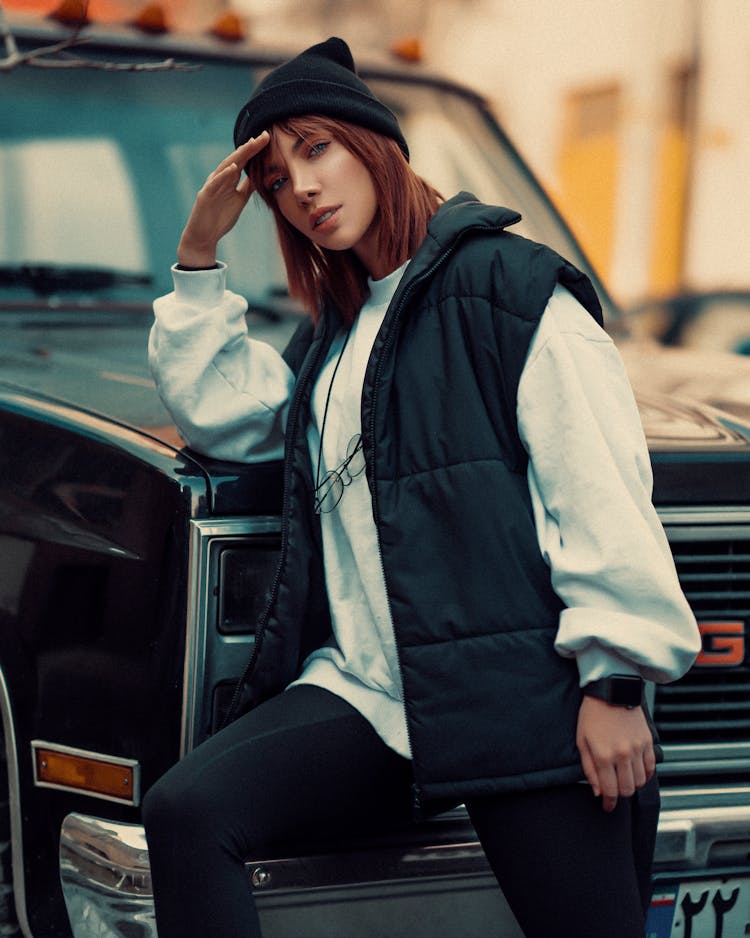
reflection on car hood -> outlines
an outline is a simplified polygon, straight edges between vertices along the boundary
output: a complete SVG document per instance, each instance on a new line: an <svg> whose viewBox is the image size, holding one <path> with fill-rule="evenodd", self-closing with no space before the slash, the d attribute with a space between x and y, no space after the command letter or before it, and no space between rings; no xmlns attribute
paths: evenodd
<svg viewBox="0 0 750 938"><path fill-rule="evenodd" d="M40 322L29 317L14 323L0 321L0 381L100 414L142 431L177 449L183 443L159 397L147 367L146 348L151 316L132 315L107 322L90 315L75 321ZM733 448L746 449L750 446L750 359L743 356L662 347L652 343L625 341L619 344L636 396L651 451L689 451ZM262 320L250 324L254 335L282 348L297 320L272 324Z"/></svg>
<svg viewBox="0 0 750 938"><path fill-rule="evenodd" d="M650 449L655 451L727 448L746 448L750 443L750 359L744 356L679 348L666 348L652 342L624 341L618 345L634 389Z"/></svg>
<svg viewBox="0 0 750 938"><path fill-rule="evenodd" d="M69 310L58 313L40 309L36 314L0 315L0 380L10 386L80 408L141 431L178 450L185 444L159 397L149 370L147 358L148 336L153 317L151 312L100 310L92 308L84 313ZM250 316L253 334L277 347L283 347L298 321L295 317L285 317L274 323L263 317Z"/></svg>
<svg viewBox="0 0 750 938"><path fill-rule="evenodd" d="M718 412L714 413L708 408L677 401L666 395L646 397L636 393L636 398L650 451L703 449L729 446L746 448L750 443L750 428L726 417Z"/></svg>

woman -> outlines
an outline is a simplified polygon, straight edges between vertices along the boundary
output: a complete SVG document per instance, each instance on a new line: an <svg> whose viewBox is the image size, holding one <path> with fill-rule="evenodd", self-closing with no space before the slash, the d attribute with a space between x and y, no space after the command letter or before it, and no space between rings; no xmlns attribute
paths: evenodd
<svg viewBox="0 0 750 938"><path fill-rule="evenodd" d="M174 293L157 301L149 355L160 391L189 444L216 457L250 461L284 455L285 496L280 566L236 702L233 722L174 767L147 795L144 806L160 937L261 935L241 861L295 839L380 829L463 800L501 886L527 937L629 938L642 937L657 813L654 742L642 703L642 680L672 681L688 669L698 649L696 624L679 588L669 549L650 500L650 467L638 416L617 352L600 326L601 310L588 278L552 251L506 231L520 217L462 194L446 202L408 167L408 147L394 116L356 76L347 44L330 38L268 74L236 120L234 150L201 189L180 241ZM283 357L245 333L245 302L224 288L225 268L216 259L217 243L236 221L254 190L275 215L292 293L311 311Z"/></svg>

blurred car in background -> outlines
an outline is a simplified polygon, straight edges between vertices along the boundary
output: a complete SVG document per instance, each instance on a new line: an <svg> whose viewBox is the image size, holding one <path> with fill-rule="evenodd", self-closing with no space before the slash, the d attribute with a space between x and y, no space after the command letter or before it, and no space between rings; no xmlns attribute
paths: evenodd
<svg viewBox="0 0 750 938"><path fill-rule="evenodd" d="M157 395L145 360L153 297L170 290L176 241L199 185L230 149L234 117L265 70L300 50L260 48L251 42L90 26L78 54L103 66L83 69L19 68L0 77L0 754L0 935L30 938L155 938L148 853L138 811L142 794L154 780L219 726L249 652L282 541L280 465L218 463L186 448ZM410 144L413 166L447 196L465 188L484 200L521 210L520 233L551 245L591 275L600 292L608 326L618 336L635 388L654 466L655 498L686 594L704 630L704 652L683 680L649 692L665 755L651 938L699 938L744 933L750 906L750 666L750 416L733 407L727 391L732 363L732 399L749 399L750 359L714 353L708 373L691 349L666 348L632 335L561 219L480 96L465 88L385 56L360 61L362 75L398 115ZM462 808L404 830L356 843L294 843L281 855L247 857L247 872L268 938L395 935L521 938ZM270 214L253 204L221 246L234 290L248 297L252 333L281 347L301 314L288 297ZM22 51L68 37L57 23L11 19ZM156 65L167 58L192 67L143 73L103 67L129 61Z"/></svg>
<svg viewBox="0 0 750 938"><path fill-rule="evenodd" d="M696 292L683 292L662 298L644 301L624 311L628 329L640 337L650 337L665 345L686 347L750 355L750 290L731 290L718 289Z"/></svg>
<svg viewBox="0 0 750 938"><path fill-rule="evenodd" d="M750 421L750 290L716 290L701 292L684 292L659 299L647 300L625 309L612 330L627 366L631 381L641 397L657 395L676 404L701 402L705 413L711 412L729 422L733 420Z"/></svg>

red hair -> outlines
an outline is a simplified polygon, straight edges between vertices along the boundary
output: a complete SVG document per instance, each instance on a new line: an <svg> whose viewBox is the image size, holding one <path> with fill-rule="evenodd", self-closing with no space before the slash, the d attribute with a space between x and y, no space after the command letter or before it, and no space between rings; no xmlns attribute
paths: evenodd
<svg viewBox="0 0 750 938"><path fill-rule="evenodd" d="M428 223L443 198L432 186L415 174L395 140L354 124L320 116L288 118L270 129L272 138L276 129L304 139L322 131L332 136L367 167L377 167L377 173L370 173L376 192L378 206L376 221L379 226L378 251L389 269L395 270L413 255L425 236ZM300 300L317 322L324 298L330 297L341 313L346 325L352 323L367 296L367 272L353 250L333 251L320 247L291 225L280 212L273 196L263 185L264 170L271 148L269 144L247 167L252 185L273 212L286 269L290 295Z"/></svg>

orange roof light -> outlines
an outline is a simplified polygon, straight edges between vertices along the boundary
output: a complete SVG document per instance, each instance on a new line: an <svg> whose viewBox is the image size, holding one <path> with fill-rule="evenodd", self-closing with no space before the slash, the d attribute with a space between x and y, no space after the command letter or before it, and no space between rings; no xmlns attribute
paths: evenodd
<svg viewBox="0 0 750 938"><path fill-rule="evenodd" d="M143 7L136 17L131 21L132 25L141 30L148 33L157 34L168 31L168 26L164 10L160 4L156 3L151 3Z"/></svg>
<svg viewBox="0 0 750 938"><path fill-rule="evenodd" d="M419 37L412 36L403 38L394 42L390 47L390 52L396 57L408 62L415 63L421 62L424 57L424 51L422 42Z"/></svg>
<svg viewBox="0 0 750 938"><path fill-rule="evenodd" d="M49 14L49 17L58 21L68 26L81 26L89 22L88 11L88 4L87 0L62 0L57 8Z"/></svg>
<svg viewBox="0 0 750 938"><path fill-rule="evenodd" d="M234 12L230 11L226 11L217 19L210 29L210 33L223 40L233 42L240 41L246 38L246 33L241 18Z"/></svg>

